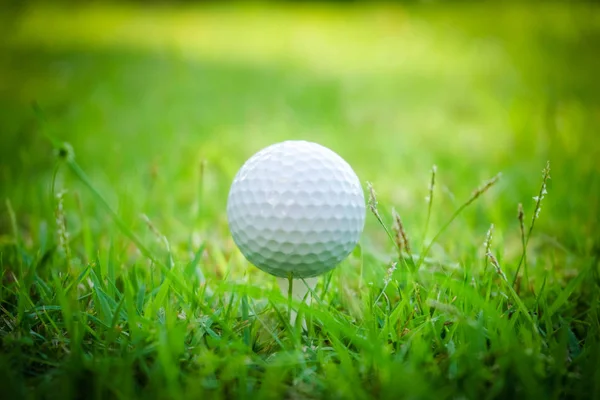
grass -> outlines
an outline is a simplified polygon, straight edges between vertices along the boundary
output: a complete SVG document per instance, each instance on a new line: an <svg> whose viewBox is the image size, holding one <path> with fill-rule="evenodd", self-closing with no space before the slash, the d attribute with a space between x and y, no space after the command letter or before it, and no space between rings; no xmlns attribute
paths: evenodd
<svg viewBox="0 0 600 400"><path fill-rule="evenodd" d="M0 60L0 259L2 283L0 287L0 391L8 398L489 398L600 398L600 270L598 131L600 124L600 54L598 6L585 3L418 5L394 6L282 6L138 7L94 4L68 8L40 4L15 10L4 20ZM310 308L291 303L305 317L307 330L289 324L287 299L274 280L247 263L230 239L224 207L231 179L246 158L268 144L293 137L317 141L339 152L372 187L371 209L360 245L339 267L319 280Z"/></svg>

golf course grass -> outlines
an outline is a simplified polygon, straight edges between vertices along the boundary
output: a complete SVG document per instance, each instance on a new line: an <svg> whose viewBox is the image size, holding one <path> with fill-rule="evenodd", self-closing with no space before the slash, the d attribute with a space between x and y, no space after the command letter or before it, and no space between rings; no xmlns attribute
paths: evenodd
<svg viewBox="0 0 600 400"><path fill-rule="evenodd" d="M36 3L7 10L0 18L0 398L287 399L600 398L600 6L580 2L463 2L386 5L361 4L143 5L93 2L85 6ZM270 144L289 139L311 140L333 149L351 165L362 182L368 202L366 226L358 247L336 269L320 278L309 307L291 303L307 323L290 325L288 300L271 277L248 263L231 240L225 211L228 191L235 174L248 157Z"/></svg>

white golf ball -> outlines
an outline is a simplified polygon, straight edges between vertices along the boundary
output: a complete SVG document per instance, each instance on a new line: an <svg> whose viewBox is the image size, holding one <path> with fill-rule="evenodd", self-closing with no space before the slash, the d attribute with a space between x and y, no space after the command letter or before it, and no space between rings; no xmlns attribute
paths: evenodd
<svg viewBox="0 0 600 400"><path fill-rule="evenodd" d="M360 181L348 163L332 150L315 143L304 141L286 141L268 147L255 154L244 164L235 177L228 196L227 211L229 226L233 239L247 260L264 271L279 277L307 278L322 274L332 269L348 256L359 240L365 221L365 201Z"/></svg>

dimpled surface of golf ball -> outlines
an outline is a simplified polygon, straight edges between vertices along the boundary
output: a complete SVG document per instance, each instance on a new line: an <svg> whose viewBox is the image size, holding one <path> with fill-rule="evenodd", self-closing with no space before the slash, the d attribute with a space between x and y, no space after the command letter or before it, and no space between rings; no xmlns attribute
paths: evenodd
<svg viewBox="0 0 600 400"><path fill-rule="evenodd" d="M258 152L244 164L235 177L228 196L227 209L229 227L234 241L248 261L264 271L279 277L307 278L319 275L332 269L348 256L358 242L364 226L365 216L365 199L359 179L348 163L332 150L315 143L304 141L287 141L272 145Z"/></svg>

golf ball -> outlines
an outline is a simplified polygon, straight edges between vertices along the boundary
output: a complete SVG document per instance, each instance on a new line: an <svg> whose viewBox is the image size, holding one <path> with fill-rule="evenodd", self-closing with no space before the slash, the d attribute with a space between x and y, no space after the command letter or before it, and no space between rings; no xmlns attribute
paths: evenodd
<svg viewBox="0 0 600 400"><path fill-rule="evenodd" d="M365 203L363 191L358 177L348 163L333 151L321 145L305 141L285 141L265 148L254 155L244 164L235 177L229 192L227 207L228 222L233 239L247 260L262 270L279 277L307 278L319 275L332 269L348 256L359 240L365 221Z"/></svg>

